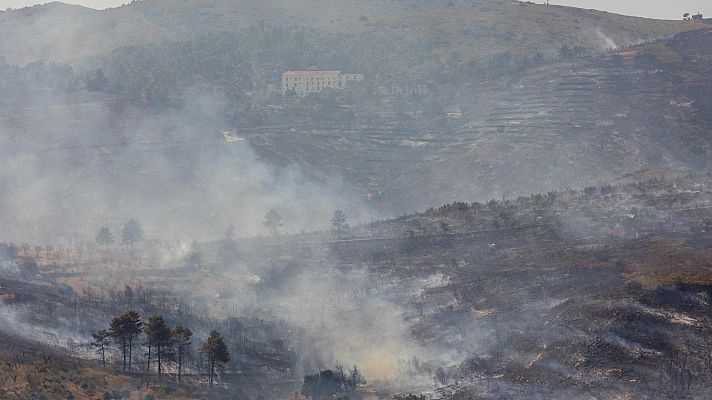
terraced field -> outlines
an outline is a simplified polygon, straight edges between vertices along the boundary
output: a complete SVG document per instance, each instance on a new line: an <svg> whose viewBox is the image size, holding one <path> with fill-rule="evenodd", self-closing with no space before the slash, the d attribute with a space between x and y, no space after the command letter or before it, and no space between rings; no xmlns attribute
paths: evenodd
<svg viewBox="0 0 712 400"><path fill-rule="evenodd" d="M657 42L606 55L545 66L511 78L484 84L474 84L452 94L452 103L461 103L466 110L462 120L422 119L401 120L394 124L361 125L348 128L313 125L251 131L250 140L265 157L285 163L296 162L312 166L316 175L338 173L359 188L362 194L400 212L459 199L485 200L489 197L515 197L522 194L605 183L636 170L662 168L703 170L710 167L712 102L709 95L711 82L705 71L710 69L709 28L677 36L674 40Z"/></svg>

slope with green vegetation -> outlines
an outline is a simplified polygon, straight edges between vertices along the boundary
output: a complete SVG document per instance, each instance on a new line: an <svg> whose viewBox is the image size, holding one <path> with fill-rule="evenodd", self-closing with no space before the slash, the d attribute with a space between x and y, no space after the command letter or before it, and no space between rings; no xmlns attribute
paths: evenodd
<svg viewBox="0 0 712 400"><path fill-rule="evenodd" d="M69 61L127 46L161 42L168 39L183 39L201 32L232 31L260 23L289 26L322 26L350 19L411 9L424 9L442 6L444 1L429 2L425 1L409 2L396 0L382 1L371 0L355 3L344 1L321 1L317 3L304 0L294 1L274 0L266 2L249 0L232 1L222 0L202 0L198 2L159 0L133 1L121 7L100 11L55 2L50 4L0 12L0 25L3 35L0 55L5 56L10 62L21 64L43 59L49 61Z"/></svg>
<svg viewBox="0 0 712 400"><path fill-rule="evenodd" d="M556 55L564 43L571 47L580 46L591 52L596 53L619 47L672 36L678 33L699 27L699 23L647 19L563 6L552 6L503 1L475 3L468 7L445 7L441 9L381 16L364 21L355 21L328 28L335 31L346 31L356 35L366 35L370 42L383 43L399 38L414 47L423 46L450 67L450 63L463 64L494 54L506 52L532 55L538 52L546 56Z"/></svg>
<svg viewBox="0 0 712 400"><path fill-rule="evenodd" d="M187 3L148 1L100 13L56 4L3 13L2 18L13 22L0 29L21 29L22 21L64 15L52 25L66 27L61 18L108 18L118 12L127 14L109 24L85 25L100 36L81 35L95 50L65 53L76 65L36 63L20 68L0 63L1 86L14 88L9 99L65 98L77 104L88 103L120 109L126 101L157 107L190 108L201 115L200 99L209 98L210 111L193 120L213 139L218 125L239 129L267 161L284 164L297 163L309 174L326 181L338 174L378 208L397 213L458 198L510 195L604 182L639 168L704 168L709 142L703 131L709 122L709 83L704 77L710 50L705 47L705 25L687 21L657 21L564 7L493 2L411 9L389 8L390 14L321 25L317 28L271 24L235 26L227 33L219 22L198 29L185 20ZM307 68L311 65L364 73L367 81L346 91L301 99L282 97L278 87L282 70ZM172 34L146 34L139 28L129 30L142 38L128 41L112 29L132 21ZM671 41L655 41L614 54L595 54L609 47L653 39L686 30ZM24 124L11 105L7 107L8 131L25 132L11 137L30 137ZM450 105L463 109L463 119L444 120L441 113ZM383 90L421 86L425 94L393 95ZM211 2L205 13L239 11L221 2ZM65 134L48 122L40 130L61 142ZM655 103L656 113L640 107L643 102ZM170 24L171 12L177 13L182 24ZM121 124L112 124L118 135L137 135L121 131ZM9 40L12 49L32 49ZM79 126L101 125L107 121L100 119ZM201 12L196 14L194 24L201 24ZM81 20L69 25L84 29ZM23 36L30 41L45 36ZM143 16L134 20L129 13Z"/></svg>
<svg viewBox="0 0 712 400"><path fill-rule="evenodd" d="M347 34L354 40L347 44L356 57L375 45L391 45L405 57L417 44L433 56L442 58L444 62L457 61L465 63L471 59L506 51L549 54L558 50L562 42L598 50L669 36L690 29L696 23L679 21L659 21L570 8L498 1L439 1L432 2L379 1L351 2L273 1L263 2L247 1L204 0L198 3L181 1L145 0L114 9L99 11L56 3L0 13L0 28L4 39L0 45L0 54L13 64L23 64L39 60L71 62L127 46L138 46L170 40L184 40L201 33L236 31L258 24L315 28L333 34ZM362 58L372 63L384 59ZM319 40L329 41L328 36Z"/></svg>

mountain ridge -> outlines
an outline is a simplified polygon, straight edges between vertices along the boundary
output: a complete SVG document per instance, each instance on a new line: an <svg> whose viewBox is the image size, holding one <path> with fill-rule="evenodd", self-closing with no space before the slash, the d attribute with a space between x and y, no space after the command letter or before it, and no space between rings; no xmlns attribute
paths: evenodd
<svg viewBox="0 0 712 400"><path fill-rule="evenodd" d="M106 53L125 46L159 43L166 40L184 40L199 32L233 31L260 23L284 26L306 26L327 31L364 35L364 39L383 37L389 40L409 38L412 34L405 25L393 29L393 23L425 26L427 36L442 36L437 33L443 31L445 36L464 41L458 50L475 45L482 49L501 41L493 50L500 51L502 47L526 49L534 42L542 38L556 42L567 41L577 44L589 44L597 39L594 31L592 39L582 38L577 25L589 26L595 31L596 25L611 26L605 34L624 44L667 36L694 28L692 22L653 20L588 10L499 1L377 2L361 2L355 7L348 2L326 2L316 7L312 1L302 0L301 7L286 1L259 2L244 0L238 4L221 0L203 0L197 9L193 2L156 0L139 2L111 9L97 10L57 2L0 13L0 33L10 39L0 44L0 55L13 64L25 64L39 60L76 63L80 59ZM555 28L526 41L527 34L537 30L536 25L546 22ZM456 25L443 23L439 15L458 20ZM493 37L482 43L478 38ZM508 38L514 29L516 38ZM472 34L463 31L466 25ZM517 46L516 39L525 41ZM416 32L415 39L423 35Z"/></svg>

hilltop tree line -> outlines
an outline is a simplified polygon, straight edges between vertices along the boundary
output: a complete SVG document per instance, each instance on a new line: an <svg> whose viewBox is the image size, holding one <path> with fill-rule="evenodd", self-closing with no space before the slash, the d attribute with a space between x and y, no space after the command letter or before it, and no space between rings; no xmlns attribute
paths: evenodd
<svg viewBox="0 0 712 400"><path fill-rule="evenodd" d="M109 226L101 226L97 231L94 237L94 243L84 243L77 239L70 242L68 247L48 245L31 245L27 243L18 244L12 243L0 243L0 262L16 262L20 272L29 276L40 274L38 263L43 257L46 263L58 264L63 260L70 262L83 261L86 254L90 257L97 254L98 249L109 250L119 242L127 250L134 249L135 245L145 240L143 228L138 221L131 219L121 226L120 235L120 241L116 239L114 234ZM223 265L228 265L238 254L236 243L234 239L235 231L235 226L231 224L225 229L224 237L220 242L218 261ZM265 215L263 224L269 236L275 239L279 238L281 230L284 226L281 213L274 209L270 209ZM347 214L337 209L330 220L332 231L336 239L342 239L350 232L351 228L347 222ZM183 259L186 269L197 269L203 264L203 256L198 242L194 240L189 251ZM175 251L175 244L164 242L161 246L171 251ZM113 260L107 252L100 255L107 262Z"/></svg>
<svg viewBox="0 0 712 400"><path fill-rule="evenodd" d="M241 109L243 103L253 104L263 100L270 86L279 85L282 71L314 67L364 73L371 85L359 95L366 98L374 97L376 85L407 85L415 83L458 85L467 82L492 79L561 59L569 59L588 55L591 51L582 47L564 44L558 55L547 56L535 51L525 52L504 51L488 55L467 56L459 53L439 51L445 43L383 40L373 41L365 47L361 36L342 33L328 33L294 27L283 27L261 24L235 31L204 34L182 41L124 47L89 63L73 67L66 64L37 62L21 67L9 65L0 58L0 87L20 84L32 87L49 87L67 91L85 90L118 94L142 103L181 107L190 92L224 93L226 100L223 111L229 114L238 111L249 114L249 110Z"/></svg>
<svg viewBox="0 0 712 400"><path fill-rule="evenodd" d="M363 73L374 85L362 95L373 96L375 84L410 84L415 82L451 85L499 77L562 59L569 59L588 55L592 51L579 46L563 45L558 56L546 56L538 52L518 52L504 51L490 55L466 57L456 52L444 53L436 51L441 44L382 40L371 42L369 46L363 46L363 38L347 34L271 26L262 24L234 32L210 33L185 41L123 48L105 57L92 75L95 89L109 91L149 103L180 105L186 93L198 87L212 91L217 89L226 94L230 104L235 105L248 93L265 91L270 85L279 84L282 71L304 69L312 66Z"/></svg>
<svg viewBox="0 0 712 400"><path fill-rule="evenodd" d="M144 240L143 229L141 225L137 220L131 219L123 225L121 232L121 243L127 248L133 248L135 243ZM280 230L284 225L282 221L282 216L276 209L271 209L265 215L263 224L271 237L278 238ZM337 209L334 214L331 220L331 226L339 239L349 227L347 223L347 215L342 211ZM115 242L114 236L110 228L106 226L101 226L96 234L95 239L96 244L105 248L112 246ZM230 224L226 229L224 234L226 241L232 241L235 233L235 227Z"/></svg>
<svg viewBox="0 0 712 400"><path fill-rule="evenodd" d="M653 178L627 184L592 186L579 190L567 189L511 198L493 199L486 202L457 202L426 210L409 217L405 216L392 221L373 221L352 227L347 222L346 212L335 210L330 221L332 238L341 239L382 234L389 229L390 222L397 222L404 218L414 219L405 232L396 232L406 239L412 239L428 232L438 232L444 235L462 233L464 227L442 218L450 214L468 212L468 225L474 224L474 220L470 221L475 216L480 227L500 229L520 226L524 223L531 222L526 210L539 209L565 209L581 201L612 198L625 194L637 196L653 191L676 193L683 187L688 187L700 179L709 179L704 173L672 178ZM11 243L0 243L0 262L18 262L19 269L31 275L39 273L37 263L40 258L57 263L62 257L71 261L73 256L80 260L85 249L82 243L76 242L74 247L32 246L26 243L19 244ZM221 265L227 265L239 255L235 239L235 226L229 225L225 230L223 239L219 241L217 260ZM144 240L143 230L139 221L129 220L121 228L121 243L127 249ZM284 226L282 214L272 208L265 214L263 222L267 234L274 239L278 239ZM204 259L199 242L194 241L184 260L186 268L193 269L203 266ZM99 227L95 237L95 245L108 249L117 242L109 226ZM627 218L621 221L625 229L634 231L645 216L638 207L628 209L635 218ZM697 226L690 228L706 232L712 230L712 220L706 219ZM313 235L328 240L326 232L302 232L300 236ZM168 249L175 248L174 243L160 244ZM418 220L419 215L429 218Z"/></svg>
<svg viewBox="0 0 712 400"><path fill-rule="evenodd" d="M182 382L186 358L190 350L192 343L193 333L189 328L179 325L172 326L160 315L151 316L145 322L136 311L129 310L111 319L108 329L101 329L92 334L92 345L96 350L101 359L103 367L107 366L107 353L112 350L118 351L121 356L121 369L125 372L134 372L133 362L135 349L139 345L146 349L144 374L148 378L154 369L160 379L164 373L166 364L171 363L175 365L178 382ZM216 331L212 331L208 337L201 343L200 352L207 362L207 371L210 385L213 384L216 371L222 370L231 359L231 354L222 336Z"/></svg>

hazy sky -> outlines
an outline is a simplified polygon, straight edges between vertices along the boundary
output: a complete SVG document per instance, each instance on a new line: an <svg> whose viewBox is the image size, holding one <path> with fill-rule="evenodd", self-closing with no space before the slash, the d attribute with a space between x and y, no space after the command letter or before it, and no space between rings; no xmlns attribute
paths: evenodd
<svg viewBox="0 0 712 400"><path fill-rule="evenodd" d="M577 7L598 9L617 13L654 18L675 19L681 19L683 12L689 12L694 13L701 12L709 17L712 16L712 1L708 0L550 0L550 4L568 5ZM543 3L544 1L539 0L538 3Z"/></svg>
<svg viewBox="0 0 712 400"><path fill-rule="evenodd" d="M677 19L685 12L701 12L712 17L712 0L706 0L550 0L551 4L559 4L587 8L591 8L625 14L656 18ZM115 7L131 0L67 0L63 2L83 5L94 8L100 8ZM15 8L45 2L41 0L0 0L0 9L11 7ZM536 0L541 4L544 0Z"/></svg>
<svg viewBox="0 0 712 400"><path fill-rule="evenodd" d="M76 4L80 4L89 7L100 9L111 7L115 7L125 3L129 3L131 0L62 0L63 3ZM50 2L52 2L47 0L0 0L0 9L5 9L10 7L15 8Z"/></svg>

